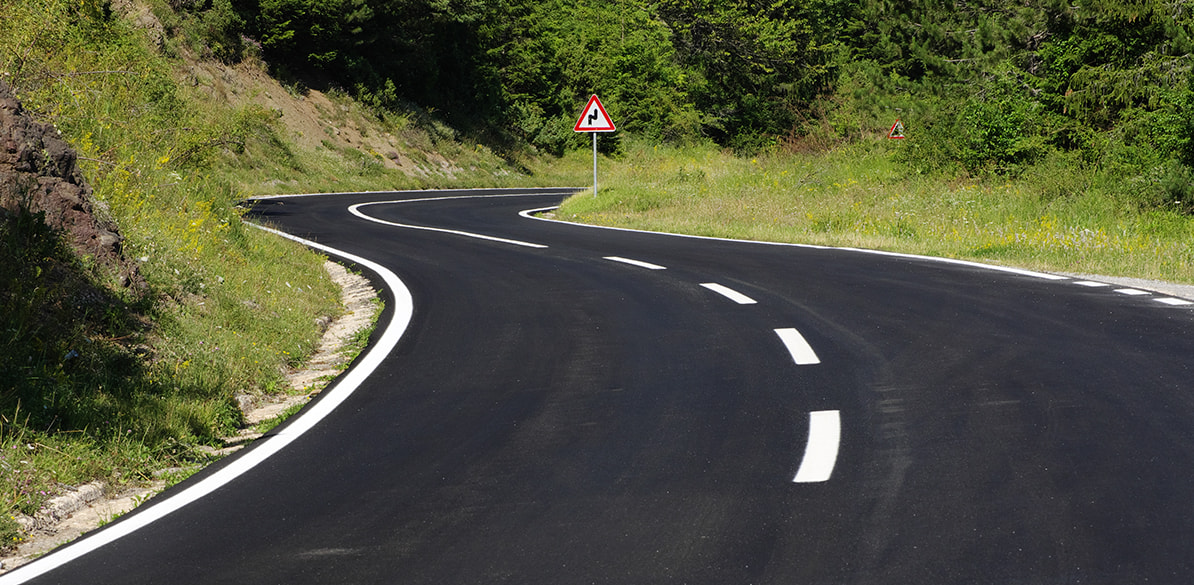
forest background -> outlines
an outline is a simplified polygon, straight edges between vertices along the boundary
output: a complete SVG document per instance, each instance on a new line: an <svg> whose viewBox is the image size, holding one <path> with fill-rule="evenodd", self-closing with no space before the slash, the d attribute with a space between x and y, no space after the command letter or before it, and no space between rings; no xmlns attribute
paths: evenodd
<svg viewBox="0 0 1194 585"><path fill-rule="evenodd" d="M202 22L216 58L234 60L257 50L281 75L316 74L378 107L401 108L410 103L434 109L456 128L528 144L556 154L585 142L571 133L571 124L588 93L599 92L622 130L641 137L674 142L708 139L743 153L791 145L808 136L845 142L888 129L897 117L919 138L906 157L921 168L974 174L1009 173L1057 154L1075 155L1074 163L1110 166L1126 177L1160 173L1164 185L1149 203L1194 206L1186 190L1194 158L1191 90L1191 8L1186 1L993 1L953 2L870 0L625 0L601 2L578 0L173 0L175 6Z"/></svg>
<svg viewBox="0 0 1194 585"><path fill-rule="evenodd" d="M1100 1L658 0L0 0L0 76L37 118L53 124L74 147L100 207L123 230L125 254L138 265L146 288L130 290L23 212L0 214L0 548L19 543L48 499L98 477L114 486L189 473L209 458L203 452L242 425L242 397L282 393L280 370L301 365L336 306L334 290L313 253L245 227L241 199L257 193L430 187L587 184L588 137L571 131L585 99L597 92L620 131L601 136L605 182L600 197L573 197L558 213L582 220L697 233L881 248L1047 268L1194 281L1194 98L1190 3L1185 0ZM326 105L322 130L304 136L288 131L277 97L258 89L227 102L232 69L272 74L293 100ZM907 132L901 141L886 138L897 118Z"/></svg>

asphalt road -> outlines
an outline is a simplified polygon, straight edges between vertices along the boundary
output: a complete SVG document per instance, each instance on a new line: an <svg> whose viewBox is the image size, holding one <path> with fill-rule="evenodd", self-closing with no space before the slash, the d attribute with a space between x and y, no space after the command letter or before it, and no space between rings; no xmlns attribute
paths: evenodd
<svg viewBox="0 0 1194 585"><path fill-rule="evenodd" d="M282 230L372 261L398 274L414 302L406 332L366 379L305 433L202 497L60 566L71 546L1 578L0 584L31 583L142 584L598 584L1194 583L1194 307L1172 298L1066 278L860 251L708 240L581 227L523 217L518 212L557 204L561 194L468 191L317 196L261 201L255 213ZM302 414L274 434L77 543L81 548L254 456L310 415ZM407 303L388 295L384 322Z"/></svg>

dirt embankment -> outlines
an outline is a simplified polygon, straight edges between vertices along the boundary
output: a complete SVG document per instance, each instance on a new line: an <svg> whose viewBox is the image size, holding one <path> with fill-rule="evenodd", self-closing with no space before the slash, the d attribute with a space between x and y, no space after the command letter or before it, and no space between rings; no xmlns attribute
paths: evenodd
<svg viewBox="0 0 1194 585"><path fill-rule="evenodd" d="M225 448L212 452L217 456L226 455L242 448L263 435L253 430L252 425L274 418L292 406L305 403L325 388L328 383L345 369L351 360L351 355L346 354L354 337L373 323L379 307L375 301L377 294L365 277L350 272L340 265L328 260L325 267L333 281L341 287L341 302L345 312L330 323L316 351L305 366L285 373L292 392L267 399L259 398L244 407L248 426L236 435L225 439ZM89 483L50 501L37 518L24 518L26 540L16 549L0 555L0 575L24 565L59 546L65 544L148 501L165 486L159 481L152 484L113 491L103 482Z"/></svg>
<svg viewBox="0 0 1194 585"><path fill-rule="evenodd" d="M120 285L143 293L147 288L135 262L123 256L121 233L103 203L95 199L80 170L76 153L53 126L36 121L26 112L7 84L0 80L0 222L14 221L21 213L39 217L81 257L85 257L117 277ZM345 355L346 344L360 330L370 325L377 308L373 301L376 295L367 280L329 262L326 269L341 287L345 314L330 324L320 346L306 368L286 373L294 392L273 400L242 404L250 423L273 417L288 406L305 402L345 368L351 356ZM51 501L37 518L20 518L28 537L18 550L0 558L0 573L17 567L95 527L149 498L161 485L149 486L114 494L103 482L96 482L79 487ZM226 440L227 447L214 454L219 455L239 449L261 435L248 429ZM77 282L82 294L88 294L87 279L79 275L63 276ZM74 270L61 265L56 270Z"/></svg>
<svg viewBox="0 0 1194 585"><path fill-rule="evenodd" d="M67 241L79 256L91 258L94 262L116 272L122 286L143 288L144 284L136 265L122 255L123 239L115 222L108 218L106 207L94 199L77 163L77 154L53 126L36 121L25 111L7 84L0 80L0 219L7 220L24 211L34 214L42 214L45 223L54 230L64 234Z"/></svg>

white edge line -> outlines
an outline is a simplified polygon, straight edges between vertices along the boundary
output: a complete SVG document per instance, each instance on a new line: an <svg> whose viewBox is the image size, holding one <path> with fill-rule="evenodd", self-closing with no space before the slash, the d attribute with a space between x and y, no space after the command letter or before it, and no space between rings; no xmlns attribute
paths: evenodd
<svg viewBox="0 0 1194 585"><path fill-rule="evenodd" d="M616 231L663 235L675 237L704 240L755 244L821 250L839 250L901 258L935 262L986 269L1053 281L1069 280L1070 277L964 260L848 247L839 247L739 239L651 231L580 223L540 217L533 214L551 210L558 209L558 205L528 210L519 213L524 217L540 221Z"/></svg>
<svg viewBox="0 0 1194 585"><path fill-rule="evenodd" d="M518 214L525 218L539 221L591 228L634 233L652 234L702 240L744 243L822 250L840 250L941 263L966 266L1054 281L1071 280L1069 276L1050 274L1015 268L955 259L872 250L857 248L822 246L806 244L725 238L643 230L579 223L541 217L534 214L558 209L559 205L525 210ZM1089 287L1107 287L1112 285L1104 283L1086 280L1073 280L1074 284ZM1165 304L1175 306L1186 306L1194 303L1183 299L1168 300L1156 299Z"/></svg>
<svg viewBox="0 0 1194 585"><path fill-rule="evenodd" d="M973 267L1053 281L1071 280L1069 276L1059 275L957 259L909 254L859 248L823 246L807 244L726 238L624 228L580 223L541 217L534 214L558 209L559 205L526 210L519 214L528 219L598 229L636 233L652 234L693 239L789 247L819 250L839 250L917 260ZM1076 284L1089 287L1104 287L1112 285L1091 281L1072 281ZM1194 303L1161 301L1171 305L1180 306Z"/></svg>
<svg viewBox="0 0 1194 585"><path fill-rule="evenodd" d="M519 195L500 195L426 198L422 199L369 202L352 205L347 209L350 213L362 219L373 222L394 227L449 234L537 249L543 249L548 247L546 245L462 231L392 222L375 218L364 213L359 208L374 205L378 205L436 201L451 199L507 197L525 196L524 193Z"/></svg>
<svg viewBox="0 0 1194 585"><path fill-rule="evenodd" d="M565 195L583 190L585 188L553 187L503 188L481 187L479 188L442 189L429 190L436 192L453 192L464 193L484 191L520 191L516 193L497 193L489 195L470 195L450 197L441 197L445 199L453 198L521 196L556 195ZM374 195L396 194L411 193L409 194L428 192L421 190L390 190L386 191L357 191L290 194L281 194L245 197L245 200L267 200L329 196Z"/></svg>
<svg viewBox="0 0 1194 585"><path fill-rule="evenodd" d="M803 459L793 480L794 483L814 483L828 481L832 475L839 451L841 432L840 411L834 410L809 412L809 435Z"/></svg>
<svg viewBox="0 0 1194 585"><path fill-rule="evenodd" d="M394 312L382 335L352 367L336 385L322 394L320 399L305 409L277 434L255 443L252 449L206 478L162 500L154 500L142 510L107 528L0 576L0 585L17 585L51 571L132 533L219 489L280 451L319 423L356 391L392 351L409 325L413 312L413 297L402 281L392 272L375 262L279 231L249 223L249 225L301 243L366 267L379 275L394 296Z"/></svg>
<svg viewBox="0 0 1194 585"><path fill-rule="evenodd" d="M1185 306L1194 305L1194 301L1176 298L1157 298L1156 301L1167 305L1176 306Z"/></svg>
<svg viewBox="0 0 1194 585"><path fill-rule="evenodd" d="M794 361L798 365L815 365L821 363L813 348L797 330L793 328L784 328L774 330L789 352Z"/></svg>
<svg viewBox="0 0 1194 585"><path fill-rule="evenodd" d="M1147 291L1137 289L1127 288L1123 288L1121 289L1116 289L1114 292L1126 295L1133 296L1140 296L1148 295L1153 294Z"/></svg>
<svg viewBox="0 0 1194 585"><path fill-rule="evenodd" d="M615 256L606 256L608 257L603 257L603 259L635 266L651 270L665 270L666 267L648 262Z"/></svg>
<svg viewBox="0 0 1194 585"><path fill-rule="evenodd" d="M700 286L717 293L725 297L738 304L744 305L757 303L757 301L746 295L723 285L716 283L701 283Z"/></svg>

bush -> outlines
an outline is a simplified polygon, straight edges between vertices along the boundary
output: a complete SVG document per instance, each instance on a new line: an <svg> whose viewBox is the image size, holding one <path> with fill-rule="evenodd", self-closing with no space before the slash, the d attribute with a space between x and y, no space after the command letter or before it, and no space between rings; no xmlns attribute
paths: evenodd
<svg viewBox="0 0 1194 585"><path fill-rule="evenodd" d="M1038 101L1031 99L1026 90L1017 86L1015 73L1005 71L995 78L976 85L955 86L942 98L926 98L919 109L920 113L910 115L905 122L909 129L908 146L900 151L900 159L923 170L941 171L953 168L971 175L1013 174L1043 158L1050 150L1046 135L1051 116Z"/></svg>

